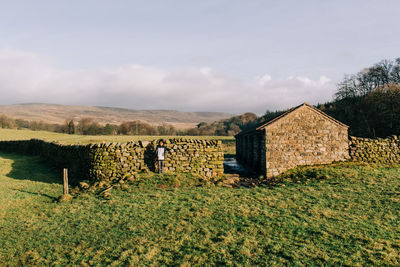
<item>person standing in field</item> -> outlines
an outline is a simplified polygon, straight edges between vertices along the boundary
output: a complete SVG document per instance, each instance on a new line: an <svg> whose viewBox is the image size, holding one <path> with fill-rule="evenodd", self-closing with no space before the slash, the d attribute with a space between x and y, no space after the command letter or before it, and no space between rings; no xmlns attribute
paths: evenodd
<svg viewBox="0 0 400 267"><path fill-rule="evenodd" d="M163 173L164 166L165 154L166 152L170 152L170 149L164 146L164 144L163 140L160 140L159 143L156 148L155 153L158 164L158 173L161 174Z"/></svg>

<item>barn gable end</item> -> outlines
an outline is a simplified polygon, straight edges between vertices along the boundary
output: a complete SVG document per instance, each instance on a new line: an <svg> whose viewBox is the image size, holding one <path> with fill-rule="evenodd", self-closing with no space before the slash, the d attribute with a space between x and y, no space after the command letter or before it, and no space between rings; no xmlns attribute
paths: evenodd
<svg viewBox="0 0 400 267"><path fill-rule="evenodd" d="M345 160L349 157L348 138L348 127L327 115L314 107L306 103L294 108L274 119L269 121L252 131L245 132L236 136L238 160L250 167L257 166L255 170L269 177L275 176L291 168L301 165L307 165L322 164Z"/></svg>

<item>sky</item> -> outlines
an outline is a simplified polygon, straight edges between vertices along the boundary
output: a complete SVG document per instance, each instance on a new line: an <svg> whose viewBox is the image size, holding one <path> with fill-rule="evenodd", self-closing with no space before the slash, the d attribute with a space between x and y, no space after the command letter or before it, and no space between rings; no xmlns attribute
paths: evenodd
<svg viewBox="0 0 400 267"><path fill-rule="evenodd" d="M0 0L0 105L32 102L120 107L136 109L169 109L185 111L217 111L238 114L245 112L263 113L267 110L285 109L306 102L316 104L332 100L337 84L345 74L355 73L384 59L394 59L400 57L400 27L398 27L400 4L399 0L291 0L148 0L144 1L126 0Z"/></svg>

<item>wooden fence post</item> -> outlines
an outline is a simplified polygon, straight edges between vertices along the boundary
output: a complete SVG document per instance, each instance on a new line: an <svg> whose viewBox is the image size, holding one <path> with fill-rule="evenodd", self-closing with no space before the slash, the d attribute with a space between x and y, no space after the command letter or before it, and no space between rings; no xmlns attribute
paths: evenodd
<svg viewBox="0 0 400 267"><path fill-rule="evenodd" d="M63 191L64 195L68 195L69 194L68 181L68 170L69 169L65 168L63 170L63 189L64 189Z"/></svg>

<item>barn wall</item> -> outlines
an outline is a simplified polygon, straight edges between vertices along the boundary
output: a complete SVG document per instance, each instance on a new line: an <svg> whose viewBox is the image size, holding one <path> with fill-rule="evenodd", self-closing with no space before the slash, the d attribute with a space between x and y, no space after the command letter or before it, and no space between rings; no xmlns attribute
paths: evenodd
<svg viewBox="0 0 400 267"><path fill-rule="evenodd" d="M266 174L267 170L267 164L266 159L267 161L266 154L266 137L265 130L262 130L260 134L260 154L260 173L264 175Z"/></svg>
<svg viewBox="0 0 400 267"><path fill-rule="evenodd" d="M242 156L242 151L243 151L241 139L238 137L237 136L235 140L236 144L236 158L239 162L241 160Z"/></svg>
<svg viewBox="0 0 400 267"><path fill-rule="evenodd" d="M343 161L349 158L349 148L348 131L347 127L342 127L307 106L302 106L274 123L267 126L265 130L266 140L266 176L269 177L275 176L291 168L301 165L309 165L330 163L334 161Z"/></svg>
<svg viewBox="0 0 400 267"><path fill-rule="evenodd" d="M248 168L258 173L265 173L265 136L263 131L255 131L252 132L236 136L236 157L239 162Z"/></svg>

